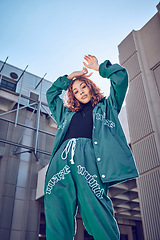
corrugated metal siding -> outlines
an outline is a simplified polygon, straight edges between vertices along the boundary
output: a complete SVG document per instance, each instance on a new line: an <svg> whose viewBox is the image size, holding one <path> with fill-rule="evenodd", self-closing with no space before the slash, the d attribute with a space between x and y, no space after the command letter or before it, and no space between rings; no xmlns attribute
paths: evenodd
<svg viewBox="0 0 160 240"><path fill-rule="evenodd" d="M24 96L30 97L30 92L33 92L39 95L40 95L40 92L41 86L40 84L36 90L35 87L40 80L41 80L40 78L35 76L28 73L25 73L24 76L21 92L21 94L26 95ZM43 80L42 90L41 94L41 98L42 102L47 102L46 99L46 92L49 87L50 87L52 83L47 81ZM22 78L19 83L17 85L17 90L18 94L20 91ZM29 101L25 99L21 99L21 104L27 104L28 102Z"/></svg>
<svg viewBox="0 0 160 240"><path fill-rule="evenodd" d="M118 47L119 51L119 56L121 66L131 55L133 55L134 52L136 52L136 49L133 36L134 32L134 31L132 32L120 43Z"/></svg>
<svg viewBox="0 0 160 240"><path fill-rule="evenodd" d="M36 90L35 88L37 84L38 84L41 79L41 77L39 77L28 72L25 72L22 77L17 84L16 91L18 93L20 93L21 90L21 94L26 96L29 97L30 97L30 91L40 95L41 85L38 86ZM23 71L23 70L17 68L13 66L6 64L1 74L11 80L10 73L13 72L14 72L20 77ZM41 98L42 102L47 103L46 96L46 92L51 85L53 83L46 80L43 80L43 85L41 93ZM22 105L26 105L28 104L28 100L23 98L22 97L20 102ZM0 62L0 67L2 64L2 62ZM15 81L16 82L18 79L15 80ZM23 81L23 85L22 83Z"/></svg>
<svg viewBox="0 0 160 240"><path fill-rule="evenodd" d="M140 141L133 145L132 146L133 151L136 162L137 167L139 171L139 173L142 173L147 171L156 167L160 164L160 160L158 154L154 133L153 134L147 137L146 137Z"/></svg>
<svg viewBox="0 0 160 240"><path fill-rule="evenodd" d="M19 78L23 70L20 69L14 66L10 65L6 63L1 73L3 75L7 77L7 78L11 78L10 74L11 72L15 72L18 76ZM0 61L0 67L4 64L2 63L4 62Z"/></svg>
<svg viewBox="0 0 160 240"><path fill-rule="evenodd" d="M139 178L138 182L138 186L140 194L140 200L142 208L141 209L143 217L143 219L146 219L146 221L143 221L143 225L145 230L145 240L159 240L160 238L160 211L160 206L159 202L160 198L160 190L159 192L160 186L160 169L143 176Z"/></svg>
<svg viewBox="0 0 160 240"><path fill-rule="evenodd" d="M147 135L153 131L149 112L143 84L141 75L140 75L130 82L130 84L128 94L126 100L127 114L129 123L129 127L131 139L132 144Z"/></svg>
<svg viewBox="0 0 160 240"><path fill-rule="evenodd" d="M129 81L130 81L135 77L141 72L138 59L137 53L135 53L135 54L131 56L128 60L128 61L123 64L123 67L127 69L129 77Z"/></svg>

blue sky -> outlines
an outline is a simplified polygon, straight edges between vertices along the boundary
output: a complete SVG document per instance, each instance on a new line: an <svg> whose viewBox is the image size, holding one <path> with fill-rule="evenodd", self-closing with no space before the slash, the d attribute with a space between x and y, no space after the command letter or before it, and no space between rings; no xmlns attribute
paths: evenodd
<svg viewBox="0 0 160 240"><path fill-rule="evenodd" d="M8 63L23 69L29 64L27 71L32 73L41 77L47 72L46 79L53 81L61 75L68 74L75 70L80 70L83 66L83 57L86 53L96 55L100 63L106 59L110 59L112 63L118 62L118 46L123 39L133 30L138 30L154 16L157 12L156 6L159 0L120 0L111 1L105 0L43 0L0 0L0 23L1 27L0 36L0 60L4 61L9 55Z"/></svg>

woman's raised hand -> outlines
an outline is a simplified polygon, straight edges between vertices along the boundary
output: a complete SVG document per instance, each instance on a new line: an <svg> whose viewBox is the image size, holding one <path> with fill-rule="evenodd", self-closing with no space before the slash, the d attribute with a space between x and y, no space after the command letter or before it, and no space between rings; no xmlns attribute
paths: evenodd
<svg viewBox="0 0 160 240"><path fill-rule="evenodd" d="M85 58L86 62L83 62L83 63L85 67L82 67L84 68L80 71L75 71L70 74L70 76L69 74L67 78L71 80L77 77L82 76L86 77L90 77L93 73L88 74L88 69L86 68L92 69L97 71L99 70L99 66L98 61L96 57L88 54L89 55L85 55L84 60Z"/></svg>
<svg viewBox="0 0 160 240"><path fill-rule="evenodd" d="M85 55L84 59L87 61L87 65L86 62L83 62L84 66L87 68L92 69L98 71L99 70L99 66L98 61L96 57L88 54L89 55Z"/></svg>
<svg viewBox="0 0 160 240"><path fill-rule="evenodd" d="M71 74L66 77L71 80L77 77L82 76L86 77L90 77L93 73L88 74L88 69L86 67L82 67L84 68L80 71L75 71L71 73Z"/></svg>

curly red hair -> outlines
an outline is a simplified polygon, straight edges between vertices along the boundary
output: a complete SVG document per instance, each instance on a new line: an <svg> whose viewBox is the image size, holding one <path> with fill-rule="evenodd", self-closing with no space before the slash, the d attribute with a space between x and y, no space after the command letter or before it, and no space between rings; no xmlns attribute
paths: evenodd
<svg viewBox="0 0 160 240"><path fill-rule="evenodd" d="M78 111L82 109L82 105L81 104L75 97L72 90L73 83L78 80L85 83L88 87L90 90L92 106L95 107L95 106L99 100L103 97L104 97L103 93L101 93L101 91L99 87L97 87L95 83L91 80L85 77L81 76L71 81L71 82L67 90L67 101L66 99L67 107L73 112Z"/></svg>

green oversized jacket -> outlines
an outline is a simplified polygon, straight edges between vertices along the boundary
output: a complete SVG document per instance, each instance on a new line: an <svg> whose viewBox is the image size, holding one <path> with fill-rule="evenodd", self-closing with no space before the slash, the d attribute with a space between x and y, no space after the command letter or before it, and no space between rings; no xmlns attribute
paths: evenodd
<svg viewBox="0 0 160 240"><path fill-rule="evenodd" d="M110 90L110 94L108 98L102 98L93 109L93 129L92 138L94 149L95 154L97 161L97 167L103 183L109 183L110 186L117 183L134 178L138 177L138 173L135 164L131 151L127 143L125 136L118 118L118 114L120 111L126 92L128 85L128 76L126 70L118 64L112 64L107 60L99 66L99 74L104 78L110 78L111 84ZM67 131L71 120L75 112L71 112L68 108L63 106L63 100L59 96L62 92L62 90L66 90L69 85L71 81L65 76L58 78L48 90L46 95L49 107L52 114L57 123L57 130L52 153L51 160L54 154L60 146Z"/></svg>

